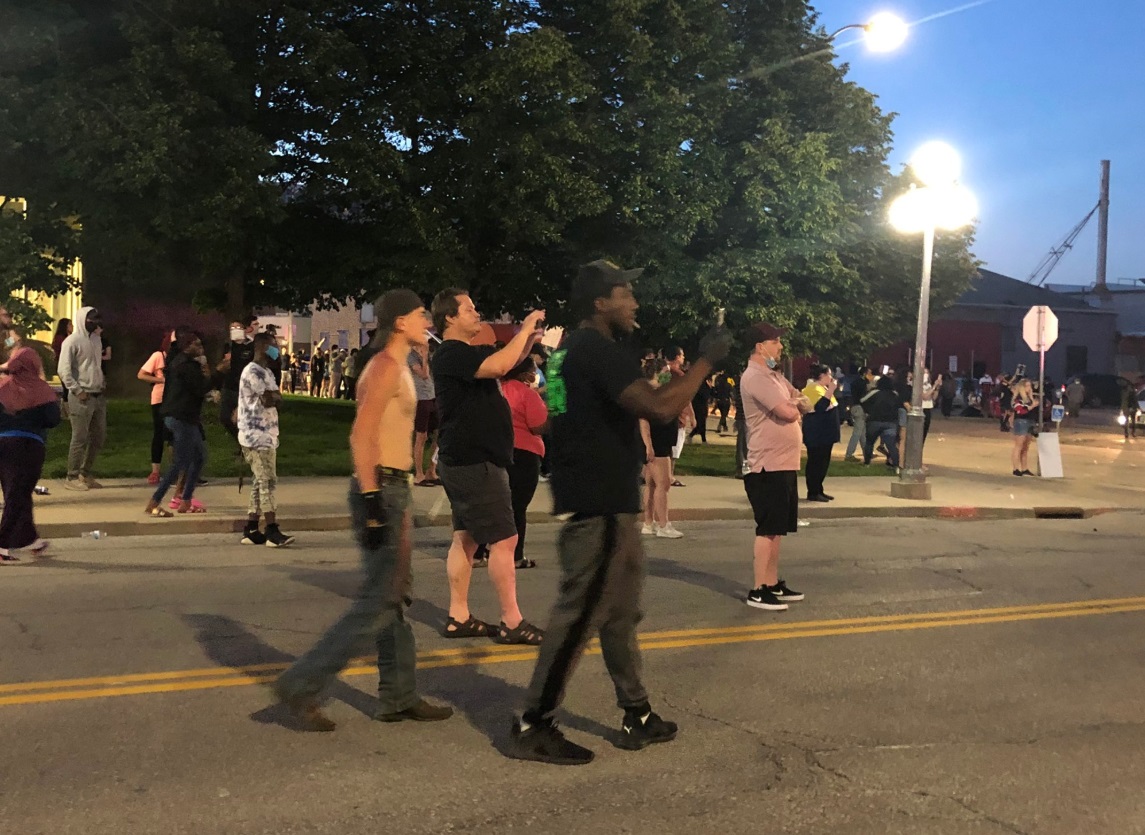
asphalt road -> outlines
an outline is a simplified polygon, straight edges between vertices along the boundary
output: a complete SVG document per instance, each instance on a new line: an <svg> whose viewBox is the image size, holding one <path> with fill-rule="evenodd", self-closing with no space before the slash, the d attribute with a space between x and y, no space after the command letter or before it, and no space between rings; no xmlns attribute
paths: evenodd
<svg viewBox="0 0 1145 835"><path fill-rule="evenodd" d="M746 522L690 523L683 541L651 541L644 635L647 682L658 711L682 724L677 741L633 754L608 742L620 716L598 654L587 657L573 682L562 721L568 735L598 752L588 767L564 768L507 760L498 753L531 668L529 654L471 640L469 655L436 634L446 602L443 530L420 530L414 618L424 691L458 710L446 724L372 723L373 681L368 665L356 666L332 692L333 735L300 734L284 726L261 681L306 647L343 608L356 583L355 555L345 534L308 534L289 552L240 547L227 537L126 538L62 543L51 561L0 569L0 833L502 833L701 833L730 831L813 833L1145 833L1145 583L1140 514L1112 514L1085 521L953 522L886 520L815 522L789 541L782 574L809 597L782 615L744 607L751 531ZM519 575L525 616L542 622L556 587L552 526L536 526L532 536L539 568ZM496 614L489 582L477 577L473 611L488 618Z"/></svg>

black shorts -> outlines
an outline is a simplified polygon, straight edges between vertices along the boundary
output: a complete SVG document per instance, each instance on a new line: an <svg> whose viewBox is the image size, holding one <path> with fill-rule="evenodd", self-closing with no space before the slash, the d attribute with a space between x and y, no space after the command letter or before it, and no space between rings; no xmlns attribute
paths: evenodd
<svg viewBox="0 0 1145 835"><path fill-rule="evenodd" d="M744 475L743 484L753 511L757 536L781 536L798 531L798 488L796 471L777 471L773 472L750 472Z"/></svg>
<svg viewBox="0 0 1145 835"><path fill-rule="evenodd" d="M518 535L512 508L512 501L507 470L490 463L459 466L447 466L441 462L437 471L451 505L454 531L466 531L479 544L491 545Z"/></svg>
<svg viewBox="0 0 1145 835"><path fill-rule="evenodd" d="M419 400L417 404L415 418L415 432L425 434L430 434L434 432L438 429L438 417L436 405L436 400L432 399L426 400Z"/></svg>

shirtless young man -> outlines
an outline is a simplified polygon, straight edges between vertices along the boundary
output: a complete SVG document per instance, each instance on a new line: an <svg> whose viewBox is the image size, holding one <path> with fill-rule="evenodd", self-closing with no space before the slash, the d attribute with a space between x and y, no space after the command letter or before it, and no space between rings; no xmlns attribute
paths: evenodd
<svg viewBox="0 0 1145 835"><path fill-rule="evenodd" d="M446 720L453 714L451 708L432 705L417 696L415 684L415 647L412 629L403 616L411 580L410 499L412 455L410 442L416 409L415 387L406 361L412 345L426 343L429 317L418 296L409 290L392 290L383 295L377 304L379 327L372 344L362 353L374 355L367 358L357 384L358 411L349 437L355 474L349 491L352 524L362 555L365 577L354 604L305 655L300 658L275 681L274 692L307 731L333 731L336 725L320 711L320 693L353 658L362 638L376 636L379 674L379 706L374 718L385 722Z"/></svg>

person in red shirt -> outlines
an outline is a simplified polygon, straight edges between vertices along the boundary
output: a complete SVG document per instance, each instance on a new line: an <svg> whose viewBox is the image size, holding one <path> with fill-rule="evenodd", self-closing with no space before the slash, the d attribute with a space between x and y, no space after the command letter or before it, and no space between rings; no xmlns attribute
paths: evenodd
<svg viewBox="0 0 1145 835"><path fill-rule="evenodd" d="M516 569L534 568L537 564L534 560L526 558L524 554L528 508L538 486L541 462L545 452L545 446L541 436L548 428L548 410L543 400L534 387L537 377L537 368L532 355L525 357L502 381L502 391L511 409L514 440L513 462L508 470L513 512L518 534L515 556Z"/></svg>

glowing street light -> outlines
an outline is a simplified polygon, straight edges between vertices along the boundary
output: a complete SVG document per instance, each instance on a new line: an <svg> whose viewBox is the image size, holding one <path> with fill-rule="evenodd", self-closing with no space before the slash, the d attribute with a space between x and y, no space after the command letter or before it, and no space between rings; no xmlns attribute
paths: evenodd
<svg viewBox="0 0 1145 835"><path fill-rule="evenodd" d="M936 229L954 231L971 223L977 214L977 202L972 192L957 182L961 172L961 159L953 148L941 142L930 142L920 147L909 163L914 175L926 185L920 188L914 186L891 203L888 220L895 229L906 234L923 233L923 256L918 319L917 323L911 407L907 419L905 450L898 481L891 483L891 496L901 498L930 500L931 489L922 466L923 438L925 417L922 402L928 326L931 273Z"/></svg>
<svg viewBox="0 0 1145 835"><path fill-rule="evenodd" d="M864 39L871 51L878 52L890 52L901 46L908 34L908 26L902 19L895 15L887 12L883 12L875 15L866 24L851 24L840 28L828 36L827 41L834 41L842 32L854 29L862 29L864 33Z"/></svg>

